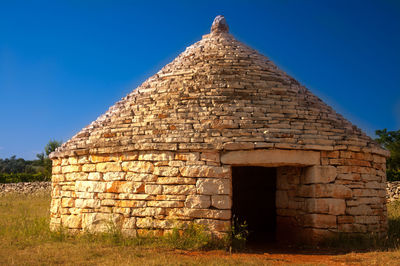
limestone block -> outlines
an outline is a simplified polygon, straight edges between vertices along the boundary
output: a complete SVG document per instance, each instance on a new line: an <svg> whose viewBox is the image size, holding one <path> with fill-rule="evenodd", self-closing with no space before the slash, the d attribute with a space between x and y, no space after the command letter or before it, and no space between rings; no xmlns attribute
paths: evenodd
<svg viewBox="0 0 400 266"><path fill-rule="evenodd" d="M371 174L361 174L361 180L370 181L381 181L381 177L379 175Z"/></svg>
<svg viewBox="0 0 400 266"><path fill-rule="evenodd" d="M230 178L231 174L231 172L230 167L224 166L218 167L218 166L196 165L192 166L186 166L181 168L180 171L182 176L187 177L205 177L224 178Z"/></svg>
<svg viewBox="0 0 400 266"><path fill-rule="evenodd" d="M187 196L185 195L156 195L155 198L155 200L159 200L176 201L185 201Z"/></svg>
<svg viewBox="0 0 400 266"><path fill-rule="evenodd" d="M132 208L131 207L127 208L123 207L119 207L115 206L116 207L112 207L112 213L122 214L125 217L129 217L131 216L131 212Z"/></svg>
<svg viewBox="0 0 400 266"><path fill-rule="evenodd" d="M147 217L161 215L165 214L165 209L161 208L151 207L148 207L144 208L133 208L131 211L131 215L134 216L143 217Z"/></svg>
<svg viewBox="0 0 400 266"><path fill-rule="evenodd" d="M121 164L118 162L106 162L104 163L97 163L96 166L96 171L99 172L105 173L106 172L118 172L122 171Z"/></svg>
<svg viewBox="0 0 400 266"><path fill-rule="evenodd" d="M214 162L219 163L220 161L220 154L217 152L202 152L201 155L201 160L209 162Z"/></svg>
<svg viewBox="0 0 400 266"><path fill-rule="evenodd" d="M89 199L93 199L95 195L95 193L93 192L82 192L76 191L78 192L75 192L76 197L78 198ZM72 196L71 194L70 196Z"/></svg>
<svg viewBox="0 0 400 266"><path fill-rule="evenodd" d="M61 174L62 173L61 166L53 166L52 168L52 172L53 176L55 174Z"/></svg>
<svg viewBox="0 0 400 266"><path fill-rule="evenodd" d="M93 155L89 156L89 158L90 162L95 163L100 163L109 161L109 155Z"/></svg>
<svg viewBox="0 0 400 266"><path fill-rule="evenodd" d="M136 186L134 187L134 183L129 181L111 181L107 182L103 182L106 186L106 192L113 193L130 193L134 192L134 189L138 192L140 191L139 187L143 187L143 193L144 191L144 184L140 183L135 183Z"/></svg>
<svg viewBox="0 0 400 266"><path fill-rule="evenodd" d="M355 219L354 216L350 216L342 215L343 216L338 216L338 224L353 223L354 223Z"/></svg>
<svg viewBox="0 0 400 266"><path fill-rule="evenodd" d="M338 225L338 229L340 232L357 233L363 233L367 232L367 226L362 224L357 224L353 223L351 224L340 224Z"/></svg>
<svg viewBox="0 0 400 266"><path fill-rule="evenodd" d="M298 196L303 197L310 197L310 198L314 197L321 198L319 197L330 198L341 198L343 199L352 197L352 190L346 186L342 185L334 184L315 184L313 185L305 185L301 186L298 192Z"/></svg>
<svg viewBox="0 0 400 266"><path fill-rule="evenodd" d="M355 220L355 223L360 224L378 224L380 221L379 216L368 216L362 215L360 216L354 216Z"/></svg>
<svg viewBox="0 0 400 266"><path fill-rule="evenodd" d="M225 164L236 165L254 165L275 166L304 166L319 165L320 161L320 152L311 151L291 150L253 150L251 151L234 151L225 153L221 157L221 162Z"/></svg>
<svg viewBox="0 0 400 266"><path fill-rule="evenodd" d="M200 159L200 154L197 152L193 152L191 153L177 153L175 156L175 160L186 161L199 161Z"/></svg>
<svg viewBox="0 0 400 266"><path fill-rule="evenodd" d="M231 209L232 205L232 201L230 196L228 195L213 195L211 198L211 205L216 208L219 209Z"/></svg>
<svg viewBox="0 0 400 266"><path fill-rule="evenodd" d="M84 209L85 208L99 208L100 206L101 201L97 199L76 199L75 202L75 207L78 208Z"/></svg>
<svg viewBox="0 0 400 266"><path fill-rule="evenodd" d="M78 164L78 159L75 157L69 157L68 160L68 164L71 165Z"/></svg>
<svg viewBox="0 0 400 266"><path fill-rule="evenodd" d="M338 174L337 179L340 180L344 180L357 181L361 180L361 175L357 173L344 173L342 174Z"/></svg>
<svg viewBox="0 0 400 266"><path fill-rule="evenodd" d="M379 197L379 190L371 189L354 189L353 191L353 195L356 197Z"/></svg>
<svg viewBox="0 0 400 266"><path fill-rule="evenodd" d="M223 194L230 195L231 193L231 183L229 179L219 179L209 178L205 178L203 179L199 179L196 183L197 193L203 195L214 195Z"/></svg>
<svg viewBox="0 0 400 266"><path fill-rule="evenodd" d="M153 173L154 169L154 167L153 163L146 161L130 161L128 162L122 162L122 167L123 171L128 171L138 173Z"/></svg>
<svg viewBox="0 0 400 266"><path fill-rule="evenodd" d="M116 206L116 200L112 199L105 199L101 200L101 206Z"/></svg>
<svg viewBox="0 0 400 266"><path fill-rule="evenodd" d="M125 174L127 173L123 172L107 172L103 174L103 179L106 181L111 181L124 180L125 178Z"/></svg>
<svg viewBox="0 0 400 266"><path fill-rule="evenodd" d="M147 206L152 207L172 208L184 207L184 202L182 201L147 201Z"/></svg>
<svg viewBox="0 0 400 266"><path fill-rule="evenodd" d="M85 164L83 165L82 166L82 171L87 172L95 172L96 170L96 164Z"/></svg>
<svg viewBox="0 0 400 266"><path fill-rule="evenodd" d="M77 229L81 228L82 219L81 215L61 215L61 220L62 226L68 228Z"/></svg>
<svg viewBox="0 0 400 266"><path fill-rule="evenodd" d="M92 180L96 181L101 180L102 176L102 174L97 172L92 172L88 174L88 180Z"/></svg>
<svg viewBox="0 0 400 266"><path fill-rule="evenodd" d="M102 182L94 181L76 181L75 186L75 191L86 192L105 192L106 188L106 183Z"/></svg>
<svg viewBox="0 0 400 266"><path fill-rule="evenodd" d="M227 220L231 218L231 210L227 210L205 209L201 209L181 208L177 208L175 209L171 209L170 213L168 214L172 217L179 218L195 218L214 219Z"/></svg>
<svg viewBox="0 0 400 266"><path fill-rule="evenodd" d="M125 177L127 181L147 182L154 182L157 180L157 176L153 174L140 173L128 172L127 172Z"/></svg>
<svg viewBox="0 0 400 266"><path fill-rule="evenodd" d="M151 217L146 217L144 218L136 218L136 227L139 228L153 228L155 227L155 223L153 218Z"/></svg>
<svg viewBox="0 0 400 266"><path fill-rule="evenodd" d="M163 185L163 194L170 195L184 195L195 194L196 190L196 187L193 185Z"/></svg>
<svg viewBox="0 0 400 266"><path fill-rule="evenodd" d="M66 208L70 207L74 207L74 202L75 200L71 198L62 198L61 203L61 207Z"/></svg>
<svg viewBox="0 0 400 266"><path fill-rule="evenodd" d="M179 173L179 169L176 167L163 166L159 167L155 167L153 173L158 176L171 176L169 177L177 176Z"/></svg>
<svg viewBox="0 0 400 266"><path fill-rule="evenodd" d="M123 161L128 161L137 160L138 158L138 153L136 152L126 152L128 153L124 153L120 156L120 160Z"/></svg>
<svg viewBox="0 0 400 266"><path fill-rule="evenodd" d="M320 198L316 198L314 199L306 199L306 211L312 213L324 213L334 215L341 215L345 214L346 207L346 203L344 199L338 199Z"/></svg>
<svg viewBox="0 0 400 266"><path fill-rule="evenodd" d="M122 229L135 229L136 227L136 218L134 217L129 217L131 218L126 218L123 220Z"/></svg>
<svg viewBox="0 0 400 266"><path fill-rule="evenodd" d="M336 168L332 166L311 166L313 167L308 167L306 168L302 177L302 183L304 184L325 183L329 183L333 182L336 178L337 174Z"/></svg>
<svg viewBox="0 0 400 266"><path fill-rule="evenodd" d="M319 228L337 228L337 224L336 217L335 215L319 214L305 214L303 218L304 226L308 227Z"/></svg>
<svg viewBox="0 0 400 266"><path fill-rule="evenodd" d="M122 226L123 216L119 214L113 213L83 213L82 216L82 229L86 231L93 232L106 232L111 230L114 228L119 228Z"/></svg>
<svg viewBox="0 0 400 266"><path fill-rule="evenodd" d="M90 163L90 161L88 157L86 156L79 156L77 159L77 164L83 164Z"/></svg>
<svg viewBox="0 0 400 266"><path fill-rule="evenodd" d="M81 166L77 165L66 165L68 166L63 166L62 169L62 173L64 173L79 172L81 170Z"/></svg>
<svg viewBox="0 0 400 266"><path fill-rule="evenodd" d="M61 199L53 199L51 200L50 213L56 214L57 213L58 213L59 208L61 205Z"/></svg>
<svg viewBox="0 0 400 266"><path fill-rule="evenodd" d="M118 207L125 208L142 207L146 205L147 204L143 201L125 200L119 200L115 202L115 206Z"/></svg>
<svg viewBox="0 0 400 266"><path fill-rule="evenodd" d="M53 174L51 178L53 183L62 182L65 180L64 175L60 174Z"/></svg>
<svg viewBox="0 0 400 266"><path fill-rule="evenodd" d="M64 174L65 180L66 181L84 180L87 180L88 175L87 173L79 172L75 172L71 173L68 173Z"/></svg>
<svg viewBox="0 0 400 266"><path fill-rule="evenodd" d="M188 195L185 202L185 207L190 208L194 208L205 209L210 207L211 203L210 196L202 195Z"/></svg>
<svg viewBox="0 0 400 266"><path fill-rule="evenodd" d="M288 192L284 190L277 190L276 193L276 208L280 208L284 209L288 208L289 205L288 204L289 201Z"/></svg>
<svg viewBox="0 0 400 266"><path fill-rule="evenodd" d="M174 158L174 153L172 152L139 152L138 160L153 161L166 161L173 160Z"/></svg>
<svg viewBox="0 0 400 266"><path fill-rule="evenodd" d="M160 185L145 185L145 193L151 195L163 194L162 193L162 186Z"/></svg>
<svg viewBox="0 0 400 266"><path fill-rule="evenodd" d="M373 213L373 211L369 205L364 204L354 207L348 207L346 210L346 214L351 215L372 215Z"/></svg>
<svg viewBox="0 0 400 266"><path fill-rule="evenodd" d="M160 177L157 179L157 183L160 184L175 184L179 185L188 184L196 184L197 179L195 178L174 177L173 177Z"/></svg>

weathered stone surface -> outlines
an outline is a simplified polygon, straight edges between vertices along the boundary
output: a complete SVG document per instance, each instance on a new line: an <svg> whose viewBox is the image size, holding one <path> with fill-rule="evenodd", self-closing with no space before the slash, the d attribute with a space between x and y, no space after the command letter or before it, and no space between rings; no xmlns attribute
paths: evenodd
<svg viewBox="0 0 400 266"><path fill-rule="evenodd" d="M145 193L151 195L163 194L162 193L162 186L160 185L145 185Z"/></svg>
<svg viewBox="0 0 400 266"><path fill-rule="evenodd" d="M205 177L224 178L229 178L230 176L230 171L229 167L225 167L209 166L203 165L201 166L187 166L180 169L182 176L187 177Z"/></svg>
<svg viewBox="0 0 400 266"><path fill-rule="evenodd" d="M196 184L197 192L198 194L205 195L212 195L225 194L230 195L231 193L231 185L230 180L226 179L225 179L203 178L205 179L199 179Z"/></svg>
<svg viewBox="0 0 400 266"><path fill-rule="evenodd" d="M124 172L108 172L103 174L103 179L106 181L111 181L124 180L125 178L126 173Z"/></svg>
<svg viewBox="0 0 400 266"><path fill-rule="evenodd" d="M300 190L298 191L298 195L302 197L310 197L308 198L314 197L319 198L323 197L323 198L327 197L338 198L344 199L353 197L352 196L352 190L346 186L342 185L330 184L317 184L313 185L307 185L301 186Z"/></svg>
<svg viewBox="0 0 400 266"><path fill-rule="evenodd" d="M304 215L304 225L308 227L321 228L337 228L337 222L336 217L335 215L317 214L306 214L308 215Z"/></svg>
<svg viewBox="0 0 400 266"><path fill-rule="evenodd" d="M308 167L306 168L302 177L302 183L305 184L325 183L329 183L333 182L336 178L337 175L336 168L332 166L311 166L313 167Z"/></svg>
<svg viewBox="0 0 400 266"><path fill-rule="evenodd" d="M251 151L234 151L225 153L221 157L221 162L225 164L236 165L249 165L268 166L272 167L283 166L303 166L318 165L320 162L320 153L311 151L289 150L253 150Z"/></svg>
<svg viewBox="0 0 400 266"><path fill-rule="evenodd" d="M193 185L163 185L163 193L169 195L184 195L195 194L196 191L196 187Z"/></svg>
<svg viewBox="0 0 400 266"><path fill-rule="evenodd" d="M152 151L154 152L140 152L139 155L138 159L140 160L151 161L169 161L174 159L174 153L172 152L156 152Z"/></svg>
<svg viewBox="0 0 400 266"><path fill-rule="evenodd" d="M200 195L188 195L185 202L185 207L189 208L193 208L204 209L209 208L211 205L211 201L210 196Z"/></svg>
<svg viewBox="0 0 400 266"><path fill-rule="evenodd" d="M121 228L122 222L122 215L117 214L101 213L85 213L83 214L82 215L82 226L83 230L91 232L105 232L113 230L113 228Z"/></svg>
<svg viewBox="0 0 400 266"><path fill-rule="evenodd" d="M100 163L96 164L96 171L99 172L118 172L122 170L121 165L120 163L116 162L108 162L104 163Z"/></svg>
<svg viewBox="0 0 400 266"><path fill-rule="evenodd" d="M100 200L96 199L76 199L75 202L75 207L78 208L99 208L100 206Z"/></svg>
<svg viewBox="0 0 400 266"><path fill-rule="evenodd" d="M226 195L213 195L211 198L211 205L216 208L219 209L231 209L232 205L232 201L230 196Z"/></svg>
<svg viewBox="0 0 400 266"><path fill-rule="evenodd" d="M319 213L323 214L324 213L334 215L341 215L345 214L346 207L346 203L344 199L319 198L315 198L311 199L307 199L306 202L306 208L307 212L314 213Z"/></svg>
<svg viewBox="0 0 400 266"><path fill-rule="evenodd" d="M61 215L61 220L62 226L66 228L77 229L81 228L82 218L80 215Z"/></svg>
<svg viewBox="0 0 400 266"><path fill-rule="evenodd" d="M161 167L155 167L154 170L154 174L160 176L177 176L179 173L179 169L176 167L172 167L165 166Z"/></svg>
<svg viewBox="0 0 400 266"><path fill-rule="evenodd" d="M75 186L75 191L86 192L105 192L106 188L106 183L98 181L76 181Z"/></svg>
<svg viewBox="0 0 400 266"><path fill-rule="evenodd" d="M144 161L131 161L127 162L123 162L122 164L122 167L123 171L128 171L138 173L153 173L154 169L154 165L150 162Z"/></svg>

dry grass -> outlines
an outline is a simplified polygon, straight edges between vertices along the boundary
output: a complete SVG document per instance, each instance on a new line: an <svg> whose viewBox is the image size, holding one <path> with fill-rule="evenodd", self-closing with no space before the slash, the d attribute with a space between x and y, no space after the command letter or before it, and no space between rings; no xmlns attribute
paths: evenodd
<svg viewBox="0 0 400 266"><path fill-rule="evenodd" d="M296 254L289 254L277 251L270 254L266 253L236 253L231 255L227 252L222 250L216 251L186 251L174 249L171 243L155 239L126 239L113 232L101 235L87 235L76 237L67 236L63 232L53 233L49 232L49 208L50 196L46 194L40 194L28 196L16 194L0 195L0 265L53 265L57 264L74 265L206 265L268 265L272 264L325 265L345 264L360 265L395 265L400 263L400 252L394 240L400 238L400 202L389 205L389 212L391 232L394 236L391 248L378 252L351 253L343 255L337 255L325 252Z"/></svg>

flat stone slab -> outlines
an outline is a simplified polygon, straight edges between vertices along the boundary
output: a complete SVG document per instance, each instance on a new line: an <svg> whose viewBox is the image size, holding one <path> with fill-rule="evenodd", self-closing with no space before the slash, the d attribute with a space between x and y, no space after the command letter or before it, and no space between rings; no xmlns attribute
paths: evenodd
<svg viewBox="0 0 400 266"><path fill-rule="evenodd" d="M320 152L311 151L289 150L248 150L246 151L232 151L225 153L221 156L221 162L225 164L241 166L265 166L269 167L288 166L305 166L320 165Z"/></svg>

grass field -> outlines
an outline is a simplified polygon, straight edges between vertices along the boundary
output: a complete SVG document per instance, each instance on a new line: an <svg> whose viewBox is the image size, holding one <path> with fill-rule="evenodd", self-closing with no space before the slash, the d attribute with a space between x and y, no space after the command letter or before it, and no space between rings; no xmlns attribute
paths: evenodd
<svg viewBox="0 0 400 266"><path fill-rule="evenodd" d="M393 203L388 206L389 214L390 233L391 237L382 242L373 243L372 248L367 251L362 251L347 253L337 249L271 250L252 252L248 251L231 254L223 250L209 251L188 251L176 249L176 242L151 239L125 239L115 232L99 235L68 236L62 232L53 233L49 231L49 208L50 196L46 194L40 194L29 196L17 194L0 195L0 265L53 265L57 264L76 265L204 265L259 265L282 264L311 265L400 265L400 202Z"/></svg>

